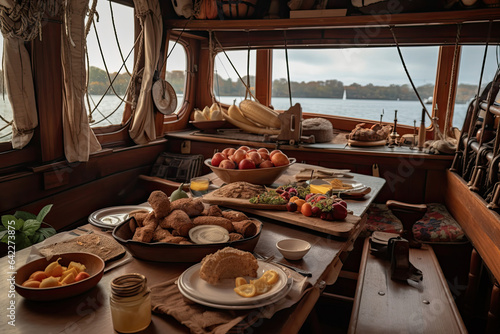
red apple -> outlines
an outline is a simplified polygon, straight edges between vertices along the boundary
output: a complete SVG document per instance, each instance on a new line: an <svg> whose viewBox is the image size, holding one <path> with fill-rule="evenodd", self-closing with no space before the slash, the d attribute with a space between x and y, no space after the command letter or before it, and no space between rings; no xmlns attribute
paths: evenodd
<svg viewBox="0 0 500 334"><path fill-rule="evenodd" d="M214 154L211 160L211 165L216 167L220 165L221 161L227 159L225 155L219 152L218 152Z"/></svg>
<svg viewBox="0 0 500 334"><path fill-rule="evenodd" d="M276 167L280 166L287 165L289 164L289 160L287 156L284 154L278 152L271 156L271 161Z"/></svg>
<svg viewBox="0 0 500 334"><path fill-rule="evenodd" d="M260 154L256 151L251 151L253 152L247 152L246 157L247 159L251 159L255 164L257 166L262 162L262 158Z"/></svg>
<svg viewBox="0 0 500 334"><path fill-rule="evenodd" d="M269 152L267 148L260 148L256 150L258 151L256 152L262 153L260 154L264 153L269 154Z"/></svg>
<svg viewBox="0 0 500 334"><path fill-rule="evenodd" d="M277 153L284 153L280 150L277 149L272 151L271 152L269 155L272 160L273 155Z"/></svg>
<svg viewBox="0 0 500 334"><path fill-rule="evenodd" d="M274 167L274 165L270 160L266 160L264 161L257 167L262 168L267 168Z"/></svg>
<svg viewBox="0 0 500 334"><path fill-rule="evenodd" d="M235 148L225 148L222 152L226 157L231 157L229 156L233 155L236 150Z"/></svg>
<svg viewBox="0 0 500 334"><path fill-rule="evenodd" d="M247 154L251 152L257 152L257 149L254 148L250 148L252 149L247 150Z"/></svg>
<svg viewBox="0 0 500 334"><path fill-rule="evenodd" d="M251 149L247 146L241 146L237 149L241 149L245 151L247 151Z"/></svg>
<svg viewBox="0 0 500 334"><path fill-rule="evenodd" d="M238 165L238 168L241 169L255 169L256 167L256 166L253 160L245 158L246 159L242 159Z"/></svg>
<svg viewBox="0 0 500 334"><path fill-rule="evenodd" d="M231 157L230 155L230 159L234 161L237 165L241 162L240 161L246 158L246 151L239 149L238 150L237 149Z"/></svg>
<svg viewBox="0 0 500 334"><path fill-rule="evenodd" d="M268 160L270 160L270 157L268 153L264 152L259 152L259 154L260 154L263 161Z"/></svg>
<svg viewBox="0 0 500 334"><path fill-rule="evenodd" d="M235 163L232 160L228 159L224 159L226 160L221 161L219 165L219 168L230 169L235 169L236 167Z"/></svg>

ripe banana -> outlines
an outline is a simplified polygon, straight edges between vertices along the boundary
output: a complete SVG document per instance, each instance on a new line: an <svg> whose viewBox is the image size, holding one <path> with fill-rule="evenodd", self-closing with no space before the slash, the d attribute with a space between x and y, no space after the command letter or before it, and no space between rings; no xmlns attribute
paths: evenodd
<svg viewBox="0 0 500 334"><path fill-rule="evenodd" d="M231 117L226 113L222 110L225 119L235 126L247 132L252 133L259 134L263 134L278 135L281 131L277 129L273 129L260 127L254 125L250 125L246 123L241 122Z"/></svg>

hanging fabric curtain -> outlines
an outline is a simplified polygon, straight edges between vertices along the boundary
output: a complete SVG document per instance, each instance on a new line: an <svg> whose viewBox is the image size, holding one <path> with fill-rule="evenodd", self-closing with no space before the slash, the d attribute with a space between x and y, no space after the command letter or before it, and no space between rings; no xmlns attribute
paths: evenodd
<svg viewBox="0 0 500 334"><path fill-rule="evenodd" d="M153 83L153 77L159 57L163 29L159 1L153 0L134 0L135 9L142 28L143 42L139 51L144 53L144 68L142 72L141 88L135 109L133 111L131 123L129 131L131 137L136 144L144 144L156 139L154 107L151 90Z"/></svg>
<svg viewBox="0 0 500 334"><path fill-rule="evenodd" d="M24 0L0 0L0 27L4 40L4 61L3 66L6 90L13 110L12 143L13 149L21 149L29 143L33 135L34 130L38 125L37 112L30 57L23 43L29 41L41 35L41 22L45 13L50 16L55 15L59 7L55 0L51 1L43 0L34 1Z"/></svg>
<svg viewBox="0 0 500 334"><path fill-rule="evenodd" d="M79 162L88 161L90 153L100 150L101 146L90 127L84 101L84 96L86 88L86 78L87 72L85 66L85 16L88 10L88 2L79 0L68 0L64 2L64 27L62 30L62 44L61 55L63 71L63 129L64 147L66 159L70 162L81 161Z"/></svg>

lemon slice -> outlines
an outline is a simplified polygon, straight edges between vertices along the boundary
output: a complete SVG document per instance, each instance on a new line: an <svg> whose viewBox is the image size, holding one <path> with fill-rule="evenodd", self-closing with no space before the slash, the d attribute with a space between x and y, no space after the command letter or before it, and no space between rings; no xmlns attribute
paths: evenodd
<svg viewBox="0 0 500 334"><path fill-rule="evenodd" d="M267 292L271 287L271 286L267 284L266 280L261 277L260 279L255 280L251 280L251 285L252 283L255 287L257 296L258 295L263 294Z"/></svg>
<svg viewBox="0 0 500 334"><path fill-rule="evenodd" d="M241 277L237 277L235 280L235 286L237 287L243 285L248 284L248 283L245 278Z"/></svg>
<svg viewBox="0 0 500 334"><path fill-rule="evenodd" d="M251 284L244 284L234 288L234 291L238 294L243 297L251 297L255 296L256 292L256 288L255 285Z"/></svg>
<svg viewBox="0 0 500 334"><path fill-rule="evenodd" d="M278 282L279 278L279 276L277 272L273 270L269 270L265 272L261 278L265 280L267 284L272 285L273 285Z"/></svg>

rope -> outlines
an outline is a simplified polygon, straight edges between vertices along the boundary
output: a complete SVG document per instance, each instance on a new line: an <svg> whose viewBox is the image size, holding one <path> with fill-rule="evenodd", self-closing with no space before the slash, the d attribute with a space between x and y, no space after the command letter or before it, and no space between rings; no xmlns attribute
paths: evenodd
<svg viewBox="0 0 500 334"><path fill-rule="evenodd" d="M123 63L125 63L125 58L124 60L123 54L119 41L117 33L117 31L115 23L114 14L113 10L112 1L109 1L109 5L112 23L114 33L116 42L119 52L122 62ZM127 73L129 76L133 76L132 75L128 69L128 68L125 64L125 69Z"/></svg>
<svg viewBox="0 0 500 334"><path fill-rule="evenodd" d="M97 22L99 22L99 15L96 9L97 4L97 0L93 0L92 5L88 12L88 19L86 23L85 30L85 36L88 36L92 24L94 23L94 27L95 27L94 18L95 15L97 18Z"/></svg>
<svg viewBox="0 0 500 334"><path fill-rule="evenodd" d="M454 82L456 74L457 68L457 60L458 56L459 42L462 24L457 24L457 32L454 53L452 67L451 78L449 87L448 98L446 113L444 126L445 128L443 129L445 139L448 135L450 117L452 109L452 98Z"/></svg>
<svg viewBox="0 0 500 334"><path fill-rule="evenodd" d="M225 51L221 44L218 40L215 34L215 32L213 37L226 57L241 82L245 87L248 92L248 93L254 100L258 102L257 98L253 95L249 88L239 74L237 70Z"/></svg>
<svg viewBox="0 0 500 334"><path fill-rule="evenodd" d="M15 0L13 8L8 8L4 6L0 6L0 29L5 36L10 37L16 37L26 41L34 40L37 36L42 40L42 27L41 23L45 15L49 16L53 16L58 12L61 7L60 1L56 0Z"/></svg>
<svg viewBox="0 0 500 334"><path fill-rule="evenodd" d="M283 31L284 35L284 39L285 53L286 64L287 74L288 88L290 104L290 107L292 107L292 98L291 85L289 69L288 53L287 49L287 45L286 30Z"/></svg>

